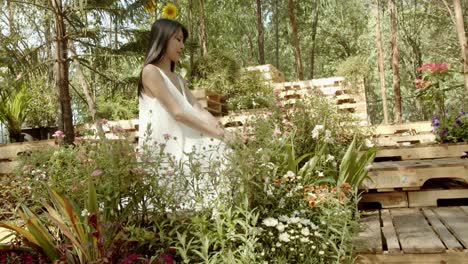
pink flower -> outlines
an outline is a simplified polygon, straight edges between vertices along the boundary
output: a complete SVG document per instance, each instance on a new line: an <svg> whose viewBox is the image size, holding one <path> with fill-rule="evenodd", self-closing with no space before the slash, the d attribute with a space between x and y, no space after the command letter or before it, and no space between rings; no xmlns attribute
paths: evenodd
<svg viewBox="0 0 468 264"><path fill-rule="evenodd" d="M61 130L57 130L52 136L52 137L61 138L65 137L64 131L63 133Z"/></svg>
<svg viewBox="0 0 468 264"><path fill-rule="evenodd" d="M274 114L272 112L268 112L265 114L269 117L270 117Z"/></svg>
<svg viewBox="0 0 468 264"><path fill-rule="evenodd" d="M164 133L166 134L163 134L164 139L166 140L170 140L171 139L171 135L168 133Z"/></svg>
<svg viewBox="0 0 468 264"><path fill-rule="evenodd" d="M98 177L102 175L103 173L104 172L100 169L96 169L98 170L94 170L91 174L92 177Z"/></svg>
<svg viewBox="0 0 468 264"><path fill-rule="evenodd" d="M281 130L277 127L276 127L273 133L274 136L277 137L281 135L282 134Z"/></svg>
<svg viewBox="0 0 468 264"><path fill-rule="evenodd" d="M283 119L282 122L283 125L286 126L292 126L292 124L289 120L285 119Z"/></svg>
<svg viewBox="0 0 468 264"><path fill-rule="evenodd" d="M440 72L448 70L448 64L446 63L424 63L421 67L416 70L420 71L424 71L428 70L432 72Z"/></svg>
<svg viewBox="0 0 468 264"><path fill-rule="evenodd" d="M16 77L15 81L16 80L17 81L21 79L22 77L22 73L19 73Z"/></svg>
<svg viewBox="0 0 468 264"><path fill-rule="evenodd" d="M165 176L169 176L169 177L174 175L174 171L170 170L168 170L165 172Z"/></svg>

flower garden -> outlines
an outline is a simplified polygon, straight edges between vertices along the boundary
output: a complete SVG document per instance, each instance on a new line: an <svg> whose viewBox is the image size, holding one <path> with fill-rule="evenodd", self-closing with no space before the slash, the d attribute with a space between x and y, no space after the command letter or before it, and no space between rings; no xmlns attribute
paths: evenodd
<svg viewBox="0 0 468 264"><path fill-rule="evenodd" d="M94 140L89 137L78 137L73 147L52 147L33 152L23 158L9 181L2 181L1 227L15 231L9 239L12 243L1 245L11 253L1 255L0 263L14 263L19 260L31 263L262 263L352 263L354 259L352 239L358 230L358 187L365 177L376 151L369 149L363 155L359 154L368 131L359 126L351 114L339 114L335 106L328 99L311 97L297 102L293 108L273 108L266 112L267 118L260 117L252 121L249 134L239 134L238 140L231 142L228 168L221 168L219 163L213 162L209 171L203 170L194 152L190 164L190 178L177 162L162 162L164 142L158 144L160 159L146 159L144 153L136 153L132 140L120 127L109 127L120 136L117 140ZM203 207L203 194L190 183L191 178L212 177L217 178L221 174L229 190L217 193L218 201ZM181 201L189 196L197 204L189 209L181 209ZM161 179L167 180L176 184L163 184ZM57 131L55 137L64 136ZM168 135L167 140L177 140ZM221 181L212 184L219 187Z"/></svg>

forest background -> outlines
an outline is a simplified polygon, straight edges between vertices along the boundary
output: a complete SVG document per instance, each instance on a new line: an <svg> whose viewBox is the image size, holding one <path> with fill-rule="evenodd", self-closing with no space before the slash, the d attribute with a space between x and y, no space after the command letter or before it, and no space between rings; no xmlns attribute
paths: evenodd
<svg viewBox="0 0 468 264"><path fill-rule="evenodd" d="M188 28L190 34L179 70L194 89L215 83L220 86L235 82L240 68L253 65L272 64L285 74L287 80L304 80L337 76L364 82L370 120L374 123L430 120L434 113L434 101L417 95L418 79L424 76L421 67L424 63L447 63L450 75L440 84L448 111L461 112L463 97L467 95L463 73L468 67L460 31L466 31L468 8L467 1L429 0L321 0L300 1L286 0L227 1L211 0L173 0L178 12L177 20ZM25 127L58 126L65 134L65 141L73 142L73 124L106 119L128 119L137 117L137 82L146 50L151 22L161 17L161 9L168 1L142 0L29 0L0 0L0 85L1 105L16 104L15 115ZM381 38L383 68L379 68L379 34ZM385 121L383 101L387 101L388 115ZM387 100L381 99L383 86ZM244 89L255 89L246 84Z"/></svg>

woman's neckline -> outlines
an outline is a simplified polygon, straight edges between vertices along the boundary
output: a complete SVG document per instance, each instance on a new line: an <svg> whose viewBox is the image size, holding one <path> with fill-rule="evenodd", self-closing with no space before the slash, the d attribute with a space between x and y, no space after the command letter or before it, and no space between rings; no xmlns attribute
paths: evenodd
<svg viewBox="0 0 468 264"><path fill-rule="evenodd" d="M165 76L163 77L167 78L170 83L177 91L181 96L185 97L185 94L184 87L181 86L180 89L174 84L172 80L164 70L159 67L155 65L154 66ZM177 80L179 81L179 85L181 85L181 83L178 76L176 75Z"/></svg>

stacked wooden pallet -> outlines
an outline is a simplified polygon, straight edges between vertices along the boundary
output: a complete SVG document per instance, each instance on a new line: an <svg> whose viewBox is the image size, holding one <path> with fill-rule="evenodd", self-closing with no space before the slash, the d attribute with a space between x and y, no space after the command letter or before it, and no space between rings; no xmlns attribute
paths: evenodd
<svg viewBox="0 0 468 264"><path fill-rule="evenodd" d="M132 142L136 142L138 134L138 119L131 119L129 120L108 121L102 124L104 134L107 139L121 139L126 138ZM82 124L84 125L79 125L74 128L77 134L81 136L85 139L90 138L98 138L96 128L94 124ZM91 135L87 135L87 130L89 130Z"/></svg>
<svg viewBox="0 0 468 264"><path fill-rule="evenodd" d="M430 121L422 121L420 122L415 122L402 124L392 125L382 125L374 126L375 131L374 134L374 140L378 146L407 146L415 144L433 143L437 140L433 132L433 128Z"/></svg>
<svg viewBox="0 0 468 264"><path fill-rule="evenodd" d="M225 97L215 92L206 90L193 90L192 93L201 105L203 107L209 111L209 112L215 116L222 116L226 114L227 114L226 101Z"/></svg>
<svg viewBox="0 0 468 264"><path fill-rule="evenodd" d="M318 96L327 98L337 105L338 109L343 112L347 112L351 113L360 120L360 125L368 125L367 106L365 94L363 85L351 89L345 81L343 77L332 77L330 78L325 78L301 81L287 82L274 84L274 91L278 93L278 98L286 107L294 105L298 99L305 98L312 96Z"/></svg>
<svg viewBox="0 0 468 264"><path fill-rule="evenodd" d="M285 81L284 74L277 69L272 65L271 64L267 64L265 65L254 66L248 67L245 69L248 71L256 71L260 73L268 82L276 83L280 83Z"/></svg>
<svg viewBox="0 0 468 264"><path fill-rule="evenodd" d="M468 143L445 143L447 144L419 145L407 147L388 147L382 148L377 152L376 159L369 172L370 179L364 182L361 188L370 191L364 194L360 204L371 203L379 203L382 208L435 206L444 199L468 199L468 159L466 159L468 152Z"/></svg>
<svg viewBox="0 0 468 264"><path fill-rule="evenodd" d="M463 205L458 207L428 208L409 208L387 209L365 212L361 214L362 231L355 240L356 250L358 254L356 263L366 264L375 263L431 263L435 264L446 263L457 264L468 263L468 207Z"/></svg>

